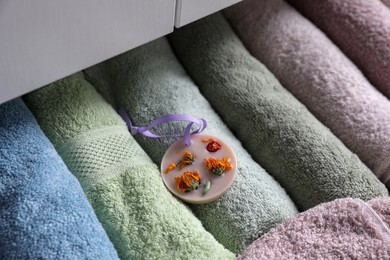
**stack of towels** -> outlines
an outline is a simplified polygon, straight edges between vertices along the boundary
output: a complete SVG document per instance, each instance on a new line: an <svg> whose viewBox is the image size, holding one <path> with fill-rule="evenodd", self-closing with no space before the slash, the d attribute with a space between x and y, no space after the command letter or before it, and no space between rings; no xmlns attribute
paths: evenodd
<svg viewBox="0 0 390 260"><path fill-rule="evenodd" d="M204 229L201 223L184 204L174 198L164 186L156 166L136 142L127 130L125 124L114 110L81 75L73 75L36 91L26 96L25 100L48 137L52 142L72 172L79 180L96 214L114 245L121 259L153 259L160 255L164 255L167 259L182 258L188 259L194 256L227 259L232 258L234 255L217 242L211 234Z"/></svg>
<svg viewBox="0 0 390 260"><path fill-rule="evenodd" d="M358 155L363 162L385 183L390 184L390 121L390 102L366 79L362 73L330 39L297 11L282 0L248 0L225 11L226 15L252 54L267 66L290 92L306 105L308 109L338 137L342 140L349 149ZM344 41L348 50L358 46L349 35L353 35L368 45L368 38L379 43L374 46L375 52L363 47L367 53L357 50L362 56L367 57L371 54L375 55L380 52L387 55L376 58L369 56L373 60L379 60L383 66L370 64L372 69L381 75L380 79L390 88L390 35L390 12L384 7L382 11L387 12L385 21L389 21L387 26L380 26L369 29L374 30L384 29L376 34L368 31L365 37L360 37L361 33L351 30L359 25L358 16L353 11L343 10L356 20L354 23L340 14L340 20L351 27L346 28L342 31L348 41ZM312 14L320 21L331 21L335 23L328 27L339 31L341 24L334 16L331 10L337 13L351 5L350 9L358 8L360 2L371 3L376 1L335 1L329 0L319 1L293 1L294 2L305 2L304 7L313 6L313 10L321 10L324 17ZM388 39L369 37L384 34ZM371 20L378 19L378 15L370 15ZM368 60L364 60L363 64L369 64Z"/></svg>
<svg viewBox="0 0 390 260"><path fill-rule="evenodd" d="M105 231L99 222L78 181L70 172L40 128L37 122L22 100L18 99L0 105L0 239L0 259L99 259L118 259L117 254Z"/></svg>
<svg viewBox="0 0 390 260"><path fill-rule="evenodd" d="M0 259L119 259L294 259L319 258L390 259L390 199L386 186L390 187L390 10L385 0L322 0L246 0L234 6L177 30L173 33L53 83L18 99L0 105ZM205 133L220 137L232 147L237 157L237 176L233 184L221 198L206 204L187 204L174 197L164 185L159 168L164 153L176 139L172 137L153 139L139 135L132 136L123 120L116 111L123 107L135 125L146 125L165 114L187 114L208 120ZM169 123L153 128L154 133L161 135L182 133L185 124Z"/></svg>

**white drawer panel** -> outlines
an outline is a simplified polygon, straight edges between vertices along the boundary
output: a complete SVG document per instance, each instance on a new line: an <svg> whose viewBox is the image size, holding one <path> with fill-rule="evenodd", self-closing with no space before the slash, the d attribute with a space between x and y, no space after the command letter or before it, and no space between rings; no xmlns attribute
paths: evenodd
<svg viewBox="0 0 390 260"><path fill-rule="evenodd" d="M180 27L213 13L225 8L236 3L240 2L242 0L177 0L176 14L175 21L175 27Z"/></svg>
<svg viewBox="0 0 390 260"><path fill-rule="evenodd" d="M175 0L156 0L150 1L128 0L84 0L80 1L72 0L61 1L51 0L32 0L28 1L0 0L0 103L21 95L75 72L166 34L173 30Z"/></svg>

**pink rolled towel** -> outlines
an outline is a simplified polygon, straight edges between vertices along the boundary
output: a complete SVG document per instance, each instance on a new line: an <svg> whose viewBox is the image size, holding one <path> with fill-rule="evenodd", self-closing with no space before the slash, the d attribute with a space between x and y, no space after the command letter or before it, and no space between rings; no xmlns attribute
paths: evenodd
<svg viewBox="0 0 390 260"><path fill-rule="evenodd" d="M318 29L308 20L301 15L293 8L282 0L247 0L224 11L225 15L250 51L273 72L283 85L308 107L310 111L346 144L348 148L358 155L383 183L390 187L390 101L374 88L351 61Z"/></svg>
<svg viewBox="0 0 390 260"><path fill-rule="evenodd" d="M289 0L291 4L295 6L306 16L310 19L334 41L357 65L374 85L388 97L390 97L390 10L379 0Z"/></svg>
<svg viewBox="0 0 390 260"><path fill-rule="evenodd" d="M321 204L286 221L263 236L251 244L238 259L390 259L390 232L389 228L370 204L366 203L359 199L352 199L348 198L336 200L328 203ZM388 209L390 206L390 198L382 199Z"/></svg>
<svg viewBox="0 0 390 260"><path fill-rule="evenodd" d="M390 197L381 197L379 198L373 199L368 202L371 206L378 214L380 216L384 223L386 223L389 228L390 228Z"/></svg>

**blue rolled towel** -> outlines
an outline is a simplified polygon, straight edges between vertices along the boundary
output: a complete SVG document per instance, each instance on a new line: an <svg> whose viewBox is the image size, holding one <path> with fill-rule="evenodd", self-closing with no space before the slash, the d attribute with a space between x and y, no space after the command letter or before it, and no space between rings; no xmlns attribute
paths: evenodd
<svg viewBox="0 0 390 260"><path fill-rule="evenodd" d="M50 142L44 135L31 113L20 98L0 105L0 259L118 259L117 253L100 223L98 221L76 178L70 173Z"/></svg>

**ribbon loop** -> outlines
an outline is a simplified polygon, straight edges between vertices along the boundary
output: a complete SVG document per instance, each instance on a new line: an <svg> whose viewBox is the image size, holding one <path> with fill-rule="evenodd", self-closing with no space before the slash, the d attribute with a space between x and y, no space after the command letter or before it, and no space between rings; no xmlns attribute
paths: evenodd
<svg viewBox="0 0 390 260"><path fill-rule="evenodd" d="M129 130L132 135L141 134L148 137L153 138L176 137L183 138L187 147L191 145L190 137L191 135L200 133L207 127L207 123L205 119L193 117L194 116L183 114L169 114L158 118L153 121L149 125L141 127L134 125L132 121L127 114L125 108L121 107L118 112L119 114L126 123ZM185 121L189 122L186 127L182 136L174 135L162 135L164 136L157 135L149 131L151 129L161 124L167 123L174 121ZM198 125L199 128L191 132L191 129L194 124Z"/></svg>

